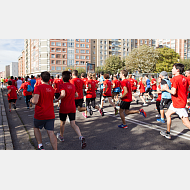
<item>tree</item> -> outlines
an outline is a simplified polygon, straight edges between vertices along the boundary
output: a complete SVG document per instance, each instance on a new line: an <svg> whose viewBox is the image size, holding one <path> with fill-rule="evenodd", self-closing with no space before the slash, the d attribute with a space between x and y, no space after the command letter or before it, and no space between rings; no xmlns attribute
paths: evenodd
<svg viewBox="0 0 190 190"><path fill-rule="evenodd" d="M109 57L105 60L106 63L104 67L104 71L106 72L110 72L110 74L118 73L117 72L118 70L124 68L125 66L125 60L120 60L122 59L118 56L114 55Z"/></svg>
<svg viewBox="0 0 190 190"><path fill-rule="evenodd" d="M183 59L185 60L180 59L180 63L184 64L184 69L185 71L189 69L190 69L190 59Z"/></svg>
<svg viewBox="0 0 190 190"><path fill-rule="evenodd" d="M80 77L82 73L86 73L86 70L83 68L79 68L75 69L78 70L78 76Z"/></svg>
<svg viewBox="0 0 190 190"><path fill-rule="evenodd" d="M137 71L140 73L147 73L154 72L155 70L156 63L158 58L158 52L152 47L150 47L146 45L143 45L138 48L133 49L129 55L129 56L126 57L126 66L128 71L132 73L132 72Z"/></svg>
<svg viewBox="0 0 190 190"><path fill-rule="evenodd" d="M157 50L159 54L159 58L156 65L156 71L159 72L163 71L170 72L171 72L174 63L179 63L179 61L178 61L180 57L178 53L177 53L172 49L165 47L163 48L161 48L157 49Z"/></svg>

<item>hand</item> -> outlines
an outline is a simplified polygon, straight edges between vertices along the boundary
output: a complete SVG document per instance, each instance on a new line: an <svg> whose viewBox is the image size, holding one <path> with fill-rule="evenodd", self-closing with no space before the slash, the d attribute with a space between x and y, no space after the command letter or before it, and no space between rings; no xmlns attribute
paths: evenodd
<svg viewBox="0 0 190 190"><path fill-rule="evenodd" d="M55 99L55 103L59 101L58 99Z"/></svg>

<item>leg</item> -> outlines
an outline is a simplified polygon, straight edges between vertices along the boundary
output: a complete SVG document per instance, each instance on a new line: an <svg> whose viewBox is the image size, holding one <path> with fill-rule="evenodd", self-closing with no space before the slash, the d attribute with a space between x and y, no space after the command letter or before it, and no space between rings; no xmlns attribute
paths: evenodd
<svg viewBox="0 0 190 190"><path fill-rule="evenodd" d="M112 102L112 98L110 97L108 97L108 100L111 105L115 108L115 104Z"/></svg>
<svg viewBox="0 0 190 190"><path fill-rule="evenodd" d="M167 121L167 131L170 132L171 126L171 115L175 113L175 112L169 109L168 110L165 114Z"/></svg>
<svg viewBox="0 0 190 190"><path fill-rule="evenodd" d="M156 107L159 114L160 114L160 101L156 101Z"/></svg>
<svg viewBox="0 0 190 190"><path fill-rule="evenodd" d="M164 119L164 110L160 110L161 118Z"/></svg>
<svg viewBox="0 0 190 190"><path fill-rule="evenodd" d="M189 117L183 117L181 118L184 125L189 129L190 129L190 122L188 118Z"/></svg>
<svg viewBox="0 0 190 190"><path fill-rule="evenodd" d="M60 134L62 138L64 134L65 126L66 121L61 121L60 119Z"/></svg>
<svg viewBox="0 0 190 190"><path fill-rule="evenodd" d="M79 137L82 136L79 128L75 123L75 120L71 120L73 121L70 121L71 126L75 131L76 133Z"/></svg>
<svg viewBox="0 0 190 190"><path fill-rule="evenodd" d="M119 111L121 119L123 124L126 125L125 117L123 111L124 113L124 109L121 109L120 107ZM126 111L126 110L125 109L125 111Z"/></svg>
<svg viewBox="0 0 190 190"><path fill-rule="evenodd" d="M11 103L9 103L9 110L11 110Z"/></svg>
<svg viewBox="0 0 190 190"><path fill-rule="evenodd" d="M139 113L141 112L138 110L127 110L126 108L125 113L126 115Z"/></svg>
<svg viewBox="0 0 190 190"><path fill-rule="evenodd" d="M84 107L82 107L78 106L78 111L81 112L88 110Z"/></svg>
<svg viewBox="0 0 190 190"><path fill-rule="evenodd" d="M35 128L34 126L34 134L38 144L42 144L42 138L41 133L39 129L40 128Z"/></svg>
<svg viewBox="0 0 190 190"><path fill-rule="evenodd" d="M54 150L57 150L57 139L54 133L54 131L46 130L50 139L51 144Z"/></svg>

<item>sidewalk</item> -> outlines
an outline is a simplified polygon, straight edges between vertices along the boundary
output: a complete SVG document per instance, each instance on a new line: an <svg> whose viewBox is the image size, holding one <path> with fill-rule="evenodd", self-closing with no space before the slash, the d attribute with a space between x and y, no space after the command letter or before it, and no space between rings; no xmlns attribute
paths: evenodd
<svg viewBox="0 0 190 190"><path fill-rule="evenodd" d="M5 109L4 104L3 98L2 95L2 89L0 89L0 150L13 150L13 146L10 132L8 123Z"/></svg>

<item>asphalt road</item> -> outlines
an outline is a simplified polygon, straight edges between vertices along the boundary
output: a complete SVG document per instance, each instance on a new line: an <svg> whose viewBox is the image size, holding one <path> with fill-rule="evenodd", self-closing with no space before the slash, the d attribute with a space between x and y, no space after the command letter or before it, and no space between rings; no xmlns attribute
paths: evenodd
<svg viewBox="0 0 190 190"><path fill-rule="evenodd" d="M139 114L135 114L127 116L126 117L128 128L124 129L118 128L117 126L122 123L118 113L117 117L114 114L114 109L106 101L104 110L105 114L102 118L99 112L93 112L93 115L85 119L80 112L77 111L76 118L76 123L79 127L82 134L86 139L87 146L84 150L190 150L190 131L183 124L176 114L172 116L172 126L171 131L172 139L169 140L159 134L161 130L166 130L166 124L158 123L155 116L157 113L155 103L148 102L149 106L143 108L147 113L147 118L145 118ZM17 110L12 109L11 113L8 112L8 102L6 97L4 95L4 100L14 148L16 150L35 150L37 147L37 142L34 136L33 129L33 124L34 106L29 110L26 109L24 98L21 100L17 100ZM58 150L81 150L80 143L76 134L68 122L66 124L64 137L65 141L63 142L58 141ZM52 147L45 129L41 129L43 145L46 150L52 150ZM56 118L55 123L55 134L59 133L59 113L56 108L56 104L54 104ZM142 108L142 101L138 105L132 101L130 109L138 110L138 109ZM99 94L97 99L99 101Z"/></svg>

